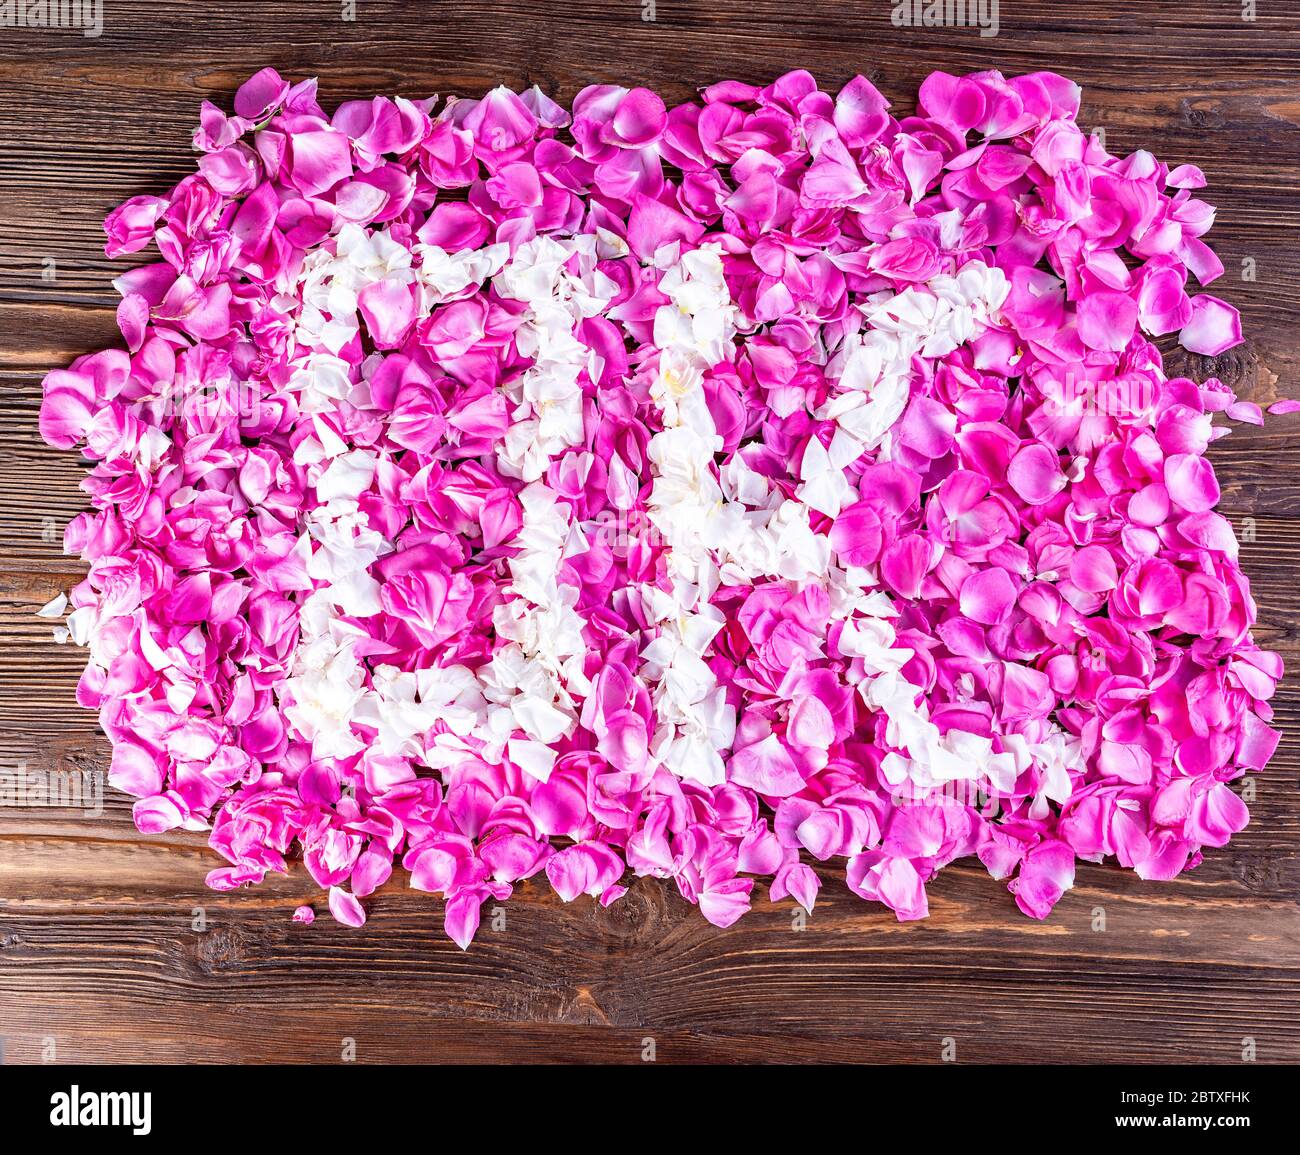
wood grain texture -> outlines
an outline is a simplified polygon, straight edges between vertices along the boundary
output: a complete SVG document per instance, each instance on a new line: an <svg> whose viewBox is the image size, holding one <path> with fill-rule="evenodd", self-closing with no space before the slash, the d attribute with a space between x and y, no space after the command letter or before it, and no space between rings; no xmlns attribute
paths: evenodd
<svg viewBox="0 0 1300 1155"><path fill-rule="evenodd" d="M1243 1039L1254 1038L1260 1062L1300 1061L1300 689L1290 677L1276 699L1285 742L1256 787L1252 827L1188 876L1157 886L1109 866L1087 866L1048 922L1029 922L979 867L956 865L931 886L932 918L907 926L851 895L831 868L815 913L800 930L792 904L763 901L727 932L710 927L668 887L642 879L609 911L584 898L566 907L544 886L526 884L465 954L441 936L439 903L395 878L373 899L365 928L292 924L289 912L316 892L302 869L250 892L216 896L201 884L213 861L201 835L138 836L125 798L105 796L101 811L0 809L0 1037L6 1062L38 1061L53 1043L58 1060L338 1062L350 1038L358 1061L641 1062L652 1039L656 1061L938 1061L944 1038L955 1039L958 1061L1089 1062L1239 1061ZM268 63L290 76L319 75L324 105L374 93L475 95L496 84L539 85L561 100L598 80L647 85L676 100L723 76L765 82L792 67L808 67L830 89L862 71L906 113L928 71L1058 69L1084 85L1083 124L1104 127L1113 152L1147 147L1169 162L1201 164L1220 217L1209 238L1229 271L1215 291L1241 307L1249 343L1214 362L1171 350L1170 369L1223 378L1260 404L1300 394L1296 304L1300 286L1300 23L1288 4L1261 4L1254 23L1232 2L1002 4L996 39L970 28L894 29L888 3L658 2L651 23L637 0L541 5L520 0L404 4L359 0L351 23L336 2L104 3L104 35L0 28L0 768L104 770L107 744L74 699L79 653L54 646L32 610L77 578L78 565L60 554L61 525L83 507L76 457L44 448L34 431L43 371L117 339L110 279L128 266L103 258L100 220L128 195L163 192L193 166L188 137L203 98L227 106L240 80ZM1229 518L1254 538L1242 550L1260 610L1259 638L1300 664L1300 416L1239 429L1212 449ZM1240 279L1244 259L1255 260L1257 280Z"/></svg>

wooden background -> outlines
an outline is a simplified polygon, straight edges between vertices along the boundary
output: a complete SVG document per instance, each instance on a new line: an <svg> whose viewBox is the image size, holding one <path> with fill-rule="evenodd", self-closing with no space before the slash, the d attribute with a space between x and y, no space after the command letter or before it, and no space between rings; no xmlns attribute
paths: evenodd
<svg viewBox="0 0 1300 1155"><path fill-rule="evenodd" d="M1177 882L1150 885L1113 866L1081 867L1077 886L1044 924L1020 917L1008 893L977 866L952 866L930 887L932 918L908 925L850 895L833 868L806 929L795 930L792 904L762 902L731 930L713 929L666 886L642 880L609 911L584 898L566 907L544 886L526 884L508 906L504 930L485 928L467 954L442 937L439 901L392 882L372 901L365 929L292 924L290 911L315 893L303 870L256 889L220 897L201 885L215 858L201 835L140 837L130 823L128 800L109 796L101 818L66 811L0 810L0 1029L6 1061L339 1061L350 1038L358 1061L642 1061L650 1038L657 1061L853 1060L938 1062L949 1038L959 1061L1241 1061L1243 1040L1254 1039L1259 1062L1300 1061L1300 695L1291 676L1276 699L1285 742L1259 783L1250 829ZM763 82L802 65L833 90L860 70L907 112L927 71L1058 69L1084 84L1082 123L1105 128L1112 152L1148 147L1166 161L1202 164L1220 217L1209 238L1229 270L1215 290L1241 307L1249 343L1217 360L1171 355L1170 370L1220 375L1258 403L1299 394L1296 301L1300 280L1300 20L1290 2L1262 0L1254 23L1229 2L1043 4L1003 0L996 39L967 28L896 30L888 2L659 2L649 23L638 0L543 5L506 0L398 4L359 0L351 23L338 2L104 2L104 34L0 29L0 769L104 768L107 744L73 698L80 653L53 645L33 610L80 575L59 550L63 523L82 508L77 455L45 449L34 431L43 371L117 340L109 278L125 266L104 260L100 220L126 196L162 192L193 167L188 138L203 97L227 107L240 80L268 63L290 78L319 75L323 105L374 93L477 95L497 83L540 86L563 101L598 80L648 85L674 101L723 76ZM1260 607L1259 638L1300 668L1300 415L1238 429L1212 451L1232 521L1254 518L1255 540L1242 551ZM1257 280L1240 279L1244 259L1256 261Z"/></svg>

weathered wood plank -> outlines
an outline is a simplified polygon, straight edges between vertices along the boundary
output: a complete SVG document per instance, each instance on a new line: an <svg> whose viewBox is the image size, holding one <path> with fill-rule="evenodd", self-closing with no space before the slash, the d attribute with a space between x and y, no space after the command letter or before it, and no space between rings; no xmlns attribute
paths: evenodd
<svg viewBox="0 0 1300 1155"><path fill-rule="evenodd" d="M1181 884L1182 894L1138 894L1089 868L1047 925L1007 917L1010 899L968 867L953 868L934 885L931 919L901 926L886 913L860 903L832 879L806 929L796 931L790 904L758 903L742 931L716 932L661 883L640 880L623 904L604 912L586 898L565 907L544 887L527 884L508 906L502 928L486 929L468 954L437 938L437 900L391 886L373 901L372 921L359 932L320 923L307 930L288 920L293 905L311 892L304 879L282 881L253 896L206 896L196 887L158 893L156 864L142 853L130 868L99 870L77 888L49 887L40 877L42 851L30 846L32 902L12 897L24 881L0 871L0 890L8 899L0 925L0 991L30 1009L0 1012L0 1032L38 1038L47 1031L86 1053L133 1057L159 1033L171 1054L187 1052L167 1031L193 1017L206 1026L204 1058L331 1060L346 1035L373 1059L394 1058L422 1036L444 1047L477 1024L486 1053L512 1054L530 1027L549 1029L553 1044L602 1061L639 1061L641 1039L652 1036L667 1060L683 1038L703 1036L715 1059L769 1059L755 1041L776 1034L786 1057L813 1057L812 1043L829 1046L826 1057L936 1060L943 1036L955 1037L963 1060L1232 1060L1246 1035L1256 1037L1262 1060L1296 1060L1300 1046L1283 1019L1300 1011L1294 956L1300 945L1300 919L1292 902L1236 898L1227 884ZM126 1029L105 1034L99 1018L78 1025L70 1010L106 989ZM303 1036L296 1004L328 1000L329 1017ZM1106 930L1093 930L1099 907L1106 912ZM192 929L200 905L207 929ZM273 1030L240 1028L249 1019Z"/></svg>
<svg viewBox="0 0 1300 1155"><path fill-rule="evenodd" d="M253 891L217 896L201 884L215 860L202 834L137 835L127 799L106 791L102 814L0 807L0 1032L7 1061L37 1061L51 1036L60 1060L338 1062L345 1037L355 1039L358 1060L641 1062L649 1038L659 1061L937 1061L943 1037L955 1038L961 1061L1238 1061L1243 1037L1255 1038L1261 1062L1300 1061L1300 690L1290 677L1275 702L1285 744L1255 784L1252 827L1172 884L1148 884L1112 866L1088 866L1047 923L1029 922L979 867L961 863L931 886L933 918L907 926L848 894L837 867L819 868L826 887L806 930L794 930L791 904L757 899L753 914L725 932L710 927L665 884L643 879L609 911L584 898L566 907L543 885L527 884L465 954L440 935L440 903L395 879L372 901L369 924L355 932L331 923L301 866ZM227 106L239 81L268 62L292 76L320 75L324 105L376 92L477 94L498 83L538 84L562 100L597 80L651 85L673 101L724 75L762 81L802 65L832 88L862 70L907 112L928 70L1061 70L1084 85L1083 124L1103 128L1113 151L1148 148L1170 162L1201 164L1220 217L1209 238L1228 270L1214 291L1241 307L1249 343L1212 363L1166 346L1170 371L1219 376L1259 404L1300 394L1296 301L1300 294L1300 18L1283 5L1263 5L1252 23L1235 3L1003 4L999 36L985 40L973 28L894 29L888 3L657 2L652 23L637 0L544 6L519 0L436 5L361 0L353 23L331 2L280 0L276 5L108 0L102 38L5 28L0 47L0 767L105 771L108 745L73 697L82 655L52 643L34 608L78 580L83 567L60 553L61 525L83 507L80 462L42 446L34 430L43 371L116 340L111 279L133 263L103 257L101 218L134 193L163 191L192 168L189 134L203 98ZM1300 661L1300 416L1240 427L1211 450L1234 524L1260 611L1259 640ZM297 903L312 900L324 915L312 928L289 921ZM208 929L193 930L194 908L203 907Z"/></svg>

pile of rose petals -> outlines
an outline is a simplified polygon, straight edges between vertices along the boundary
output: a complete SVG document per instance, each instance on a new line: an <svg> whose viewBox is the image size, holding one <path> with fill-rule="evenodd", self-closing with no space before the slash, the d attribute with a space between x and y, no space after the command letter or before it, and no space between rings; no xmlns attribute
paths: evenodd
<svg viewBox="0 0 1300 1155"><path fill-rule="evenodd" d="M561 897L616 902L633 874L667 879L714 924L727 927L749 908L756 875L811 910L820 882L810 862L844 857L850 889L910 920L927 915L926 883L948 862L971 854L1038 919L1073 885L1076 859L1114 858L1146 879L1171 879L1247 825L1247 809L1229 783L1267 763L1279 736L1268 724L1281 661L1251 642L1255 609L1206 450L1229 420L1262 420L1220 382L1167 377L1151 337L1175 333L1188 351L1215 356L1241 341L1236 309L1192 287L1220 276L1199 169L1110 154L1075 125L1079 87L1054 74L929 76L915 116L902 116L861 76L832 97L800 70L762 88L729 80L670 110L654 92L599 84L563 108L536 89L445 101L374 98L322 112L313 80L291 85L267 68L238 89L232 117L205 103L195 134L198 168L165 196L134 196L106 219L109 256L158 251L116 280L124 342L47 375L41 434L95 462L83 486L94 508L67 527L66 547L90 564L87 579L44 611L90 656L77 693L113 742L110 782L133 796L140 831L203 830L228 863L207 879L220 891L260 881L298 852L338 921L362 924L362 902L403 866L413 887L444 896L447 933L466 946L483 904L542 871Z"/></svg>

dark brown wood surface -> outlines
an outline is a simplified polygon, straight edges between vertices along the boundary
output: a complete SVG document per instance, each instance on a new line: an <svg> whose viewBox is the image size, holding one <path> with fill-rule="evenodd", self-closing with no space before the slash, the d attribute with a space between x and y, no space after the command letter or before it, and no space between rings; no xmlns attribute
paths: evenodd
<svg viewBox="0 0 1300 1155"><path fill-rule="evenodd" d="M712 928L667 886L644 880L609 911L584 898L566 907L544 886L526 884L465 954L442 936L440 903L393 880L372 902L365 928L292 924L289 913L316 890L303 872L224 897L202 887L215 858L201 835L139 836L125 799L108 794L102 815L0 808L0 1037L5 1061L341 1061L351 1039L357 1061L644 1061L652 1039L655 1061L853 1060L938 1062L949 1039L959 1061L1238 1062L1252 1039L1259 1062L1300 1061L1300 694L1291 675L1276 699L1285 741L1257 785L1251 828L1176 882L1150 885L1113 866L1086 866L1049 921L1030 922L980 867L953 866L930 887L932 918L908 925L848 894L840 869L827 869L816 912L800 930L791 904L765 901L727 932ZM649 22L640 0L540 5L517 0L406 4L359 0L351 22L339 2L104 2L103 36L0 27L0 769L104 769L108 745L74 699L80 652L56 646L32 611L79 575L59 550L63 523L83 507L77 455L45 449L35 431L42 372L116 340L110 279L126 266L103 258L101 218L128 195L163 192L194 165L188 139L202 98L227 106L239 81L268 63L288 77L319 76L323 105L374 93L477 95L496 83L533 84L564 100L592 81L648 85L674 100L724 76L763 81L804 66L832 89L862 71L905 111L929 70L1061 70L1085 86L1081 122L1104 128L1112 152L1149 148L1168 162L1201 164L1220 215L1209 238L1229 271L1214 291L1241 307L1249 342L1216 362L1175 353L1170 368L1224 378L1260 404L1300 393L1296 303L1300 284L1300 14L1293 4L1261 2L1251 22L1238 1L1048 4L1002 0L998 36L982 39L975 28L895 29L889 2L659 1ZM1260 608L1259 638L1300 669L1300 414L1240 428L1213 448L1228 517L1255 535L1242 551Z"/></svg>

